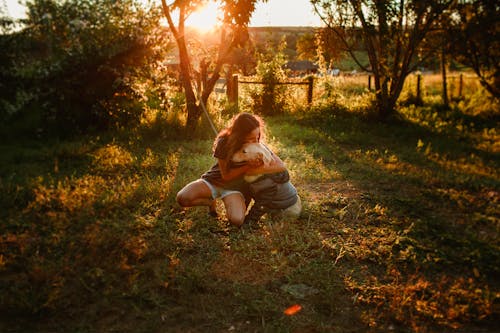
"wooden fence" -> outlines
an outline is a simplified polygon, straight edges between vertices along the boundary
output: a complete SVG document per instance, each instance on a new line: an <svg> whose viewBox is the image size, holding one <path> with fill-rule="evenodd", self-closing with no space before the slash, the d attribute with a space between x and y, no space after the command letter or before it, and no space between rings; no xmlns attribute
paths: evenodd
<svg viewBox="0 0 500 333"><path fill-rule="evenodd" d="M249 79L242 78L235 73L230 80L220 79L219 86L215 88L215 93L225 93L229 102L237 104L239 100L239 89L241 84L266 84L265 82L259 81L253 81ZM418 100L422 100L423 91L425 90L424 83L426 75L416 74L408 77L405 84L413 96ZM302 81L295 81L277 82L276 85L302 85L307 86L307 101L308 105L311 105L313 101L313 97L315 78L316 77L310 76ZM452 80L455 82L453 96L454 97L462 98L464 94L464 81L470 77L461 73L460 74L447 76L447 78ZM358 74L354 76L350 75L345 76L345 78L353 78L357 77L362 80L357 80L361 85L367 87L369 91L375 90L373 76L369 74ZM458 80L458 88L456 84L456 80ZM448 93L452 94L451 89ZM339 78L343 78L342 74ZM428 82L425 86L429 84Z"/></svg>
<svg viewBox="0 0 500 333"><path fill-rule="evenodd" d="M416 82L414 94L417 100L422 100L422 93L423 89L422 80L423 77L422 74L417 74L416 77ZM457 76L458 75L447 76L447 79L453 79L458 78L459 83L458 84L458 89L457 96L455 97L462 98L463 96L464 80L464 76L462 73ZM372 92L372 75L368 75L368 90ZM411 77L407 77L406 81L409 81L407 80Z"/></svg>
<svg viewBox="0 0 500 333"><path fill-rule="evenodd" d="M237 105L239 100L239 84L269 84L261 81L251 81L243 79L241 80L236 73L229 82L225 82L227 88L225 89L227 95L228 101ZM273 84L280 85L303 85L307 86L307 101L308 105L312 104L313 99L314 77L310 76L304 81L297 81L277 82ZM216 88L216 92L222 92L225 90L223 88Z"/></svg>

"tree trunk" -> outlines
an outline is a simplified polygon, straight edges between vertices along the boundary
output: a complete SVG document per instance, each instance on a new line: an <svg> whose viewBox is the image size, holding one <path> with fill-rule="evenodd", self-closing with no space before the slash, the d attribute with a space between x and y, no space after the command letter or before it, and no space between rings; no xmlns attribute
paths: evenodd
<svg viewBox="0 0 500 333"><path fill-rule="evenodd" d="M196 124L201 114L199 107L196 102L196 97L191 82L192 78L190 69L191 67L189 55L187 49L185 38L184 24L185 20L185 7L181 6L179 8L179 23L177 28L174 23L170 13L170 9L165 0L162 0L163 11L168 22L171 31L176 41L179 52L181 83L185 93L186 103L186 109L188 114L186 128L190 131L196 128Z"/></svg>
<svg viewBox="0 0 500 333"><path fill-rule="evenodd" d="M394 99L387 95L379 94L376 97L376 106L378 115L380 120L386 120L391 117L394 113L395 109L395 104Z"/></svg>
<svg viewBox="0 0 500 333"><path fill-rule="evenodd" d="M220 45L219 45L217 58L214 63L213 73L208 79L208 69L211 68L205 59L202 60L200 66L200 75L196 78L191 76L191 68L190 57L187 48L184 27L186 16L186 11L189 12L189 6L197 2L185 1L175 1L173 6L179 10L178 27L173 21L171 15L170 8L167 4L166 0L161 0L162 7L170 29L176 41L179 50L180 68L180 72L182 79L182 86L184 90L186 99L187 121L186 127L188 131L192 132L195 128L203 112L203 105L205 108L210 95L214 89L216 83L220 76L223 64L226 63L232 50L242 43L241 35L238 35L238 31L233 28L230 34L227 34L225 29L221 29ZM240 6L251 5L249 14L253 11L256 0L247 1ZM248 22L249 16L243 15L243 22L237 23L246 28ZM197 79L198 83L197 91L194 90L192 84L193 79ZM236 21L241 21L241 17Z"/></svg>
<svg viewBox="0 0 500 333"><path fill-rule="evenodd" d="M376 109L378 116L380 120L385 120L393 114L395 110L395 96L390 93L391 89L389 87L390 82L388 77L382 78L378 76L375 76L376 100Z"/></svg>
<svg viewBox="0 0 500 333"><path fill-rule="evenodd" d="M447 76L446 56L444 44L444 42L441 51L441 64L442 84L442 96L443 104L447 109L449 106L448 92L447 83L447 79L446 74Z"/></svg>
<svg viewBox="0 0 500 333"><path fill-rule="evenodd" d="M186 104L187 112L186 133L191 134L193 134L197 127L197 125L202 113L202 110L200 106L195 103L193 104Z"/></svg>
<svg viewBox="0 0 500 333"><path fill-rule="evenodd" d="M200 109L196 101L196 96L191 83L191 78L189 68L189 62L185 61L183 56L180 56L180 68L182 80L182 84L185 94L186 101L187 119L186 127L189 130L196 128L196 124L201 115ZM183 47L179 47L180 51ZM182 51L179 52L182 54Z"/></svg>

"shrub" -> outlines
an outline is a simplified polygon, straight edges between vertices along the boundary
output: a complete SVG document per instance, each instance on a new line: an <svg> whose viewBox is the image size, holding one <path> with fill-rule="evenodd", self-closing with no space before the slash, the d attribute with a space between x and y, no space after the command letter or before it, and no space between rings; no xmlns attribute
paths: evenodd
<svg viewBox="0 0 500 333"><path fill-rule="evenodd" d="M283 40L277 51L270 47L267 53L258 55L258 59L255 77L257 81L263 82L263 84L253 88L249 93L252 101L250 107L255 113L259 113L265 115L269 115L283 112L287 104L288 93L286 85L280 85L279 82L283 82L287 77L284 67L286 63L286 58L283 51L287 45Z"/></svg>
<svg viewBox="0 0 500 333"><path fill-rule="evenodd" d="M71 134L94 128L105 128L139 123L143 109L137 102L142 102L131 83L134 72L130 69L154 63L162 50L153 46L166 45L157 26L159 11L155 10L148 11L131 0L118 2L114 1L36 0L27 3L28 17L24 22L24 30L3 37L1 45L6 47L5 62L0 71L2 80L11 81L10 89L17 93L1 94L0 102L8 112L1 115L7 121L25 117L30 113L40 114L38 127L48 131L56 129L57 134Z"/></svg>

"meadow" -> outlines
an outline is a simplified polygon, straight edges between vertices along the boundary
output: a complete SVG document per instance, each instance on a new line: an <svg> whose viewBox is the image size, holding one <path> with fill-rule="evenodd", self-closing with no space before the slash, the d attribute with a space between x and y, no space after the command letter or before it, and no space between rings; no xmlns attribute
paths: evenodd
<svg viewBox="0 0 500 333"><path fill-rule="evenodd" d="M144 119L141 126L66 140L10 140L0 143L0 277L0 331L15 332L371 332L491 332L497 329L500 297L499 206L500 196L498 106L474 85L446 109L440 105L438 88L427 86L422 107L402 102L397 117L385 122L376 121L370 112L370 95L360 83L324 80L318 83L313 106L307 107L299 95L282 114L264 117L268 128L266 141L285 163L305 205L299 220L273 220L267 216L257 226L238 229L229 225L219 204L219 218L209 217L206 208L181 209L174 200L177 191L212 165L211 149L213 138L205 121L191 139L169 123L176 114ZM235 110L216 112L220 104L213 102L212 117L220 129Z"/></svg>

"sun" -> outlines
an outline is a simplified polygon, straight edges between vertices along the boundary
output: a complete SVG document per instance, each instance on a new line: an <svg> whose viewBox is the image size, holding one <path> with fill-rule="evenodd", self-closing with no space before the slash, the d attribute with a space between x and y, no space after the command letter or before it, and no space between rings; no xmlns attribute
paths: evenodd
<svg viewBox="0 0 500 333"><path fill-rule="evenodd" d="M216 28L219 23L222 16L222 12L217 4L218 3L209 2L209 3L201 7L190 15L184 24L188 27L191 27L205 33L210 31Z"/></svg>

